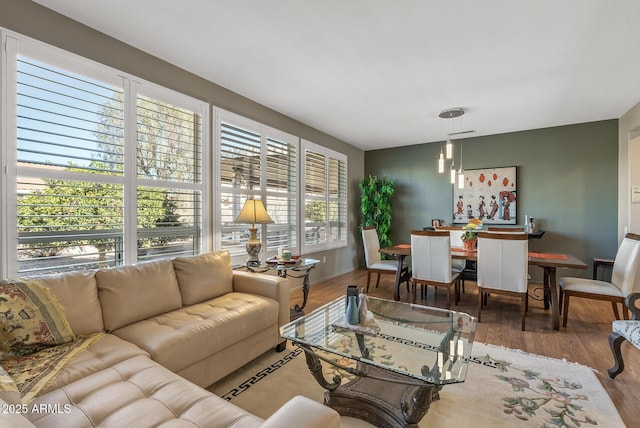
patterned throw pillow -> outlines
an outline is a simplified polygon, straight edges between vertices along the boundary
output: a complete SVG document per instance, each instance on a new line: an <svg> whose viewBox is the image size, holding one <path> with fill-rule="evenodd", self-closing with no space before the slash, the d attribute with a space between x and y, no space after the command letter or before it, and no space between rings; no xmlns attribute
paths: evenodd
<svg viewBox="0 0 640 428"><path fill-rule="evenodd" d="M46 347L73 341L75 337L65 317L62 309L49 290L32 281L26 280L0 281L0 359L7 359L27 355Z"/></svg>

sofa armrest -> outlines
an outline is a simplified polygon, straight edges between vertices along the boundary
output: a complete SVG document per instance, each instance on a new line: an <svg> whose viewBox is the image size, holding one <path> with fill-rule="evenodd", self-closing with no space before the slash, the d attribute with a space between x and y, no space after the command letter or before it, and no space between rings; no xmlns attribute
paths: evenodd
<svg viewBox="0 0 640 428"><path fill-rule="evenodd" d="M233 271L233 290L236 292L241 292L263 296L276 300L279 304L279 315L278 326L280 327L290 322L290 295L289 280L278 276L247 272L237 271Z"/></svg>
<svg viewBox="0 0 640 428"><path fill-rule="evenodd" d="M37 428L21 413L25 413L31 406L24 404L11 405L0 398L0 427L23 428Z"/></svg>
<svg viewBox="0 0 640 428"><path fill-rule="evenodd" d="M302 396L296 396L287 402L261 425L261 428L275 428L301 426L308 428L340 428L341 424L339 414L334 410L318 402Z"/></svg>

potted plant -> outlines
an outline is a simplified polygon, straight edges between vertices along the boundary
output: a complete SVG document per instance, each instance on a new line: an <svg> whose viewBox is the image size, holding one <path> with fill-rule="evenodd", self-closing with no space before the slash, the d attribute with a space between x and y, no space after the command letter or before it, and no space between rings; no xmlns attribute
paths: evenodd
<svg viewBox="0 0 640 428"><path fill-rule="evenodd" d="M391 198L394 193L394 182L386 176L385 177L370 176L360 181L359 186L362 192L361 199L361 211L362 219L360 227L369 226L375 226L381 247L386 247L391 245Z"/></svg>
<svg viewBox="0 0 640 428"><path fill-rule="evenodd" d="M476 244L477 240L477 232L482 226L482 222L475 218L469 220L468 224L462 227L464 231L462 235L461 234L461 239L463 242L465 250L471 250L475 249Z"/></svg>

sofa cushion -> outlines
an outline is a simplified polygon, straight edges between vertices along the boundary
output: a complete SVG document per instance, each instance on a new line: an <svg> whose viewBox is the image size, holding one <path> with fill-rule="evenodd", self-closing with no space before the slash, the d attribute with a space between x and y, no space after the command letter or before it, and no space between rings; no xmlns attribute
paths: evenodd
<svg viewBox="0 0 640 428"><path fill-rule="evenodd" d="M31 280L0 281L0 359L14 358L30 354L46 347L73 341L75 336L67 321L61 306L55 299L49 290Z"/></svg>
<svg viewBox="0 0 640 428"><path fill-rule="evenodd" d="M105 329L111 331L135 322L180 308L183 304L171 259L101 270L95 272Z"/></svg>
<svg viewBox="0 0 640 428"><path fill-rule="evenodd" d="M145 356L150 357L148 353L132 343L123 340L112 334L104 334L90 345L87 349L77 354L58 372L56 377L43 388L42 393L65 386L77 380L110 367L125 360L138 356Z"/></svg>
<svg viewBox="0 0 640 428"><path fill-rule="evenodd" d="M101 332L86 336L82 336L73 341L55 346L47 347L24 357L6 360L3 361L4 368L14 381L21 395L23 402L27 403L47 389L47 385L55 379L69 361L73 360L77 355L85 350L100 337L105 334Z"/></svg>
<svg viewBox="0 0 640 428"><path fill-rule="evenodd" d="M29 413L28 417L37 427L63 427L67 428L99 426L103 428L118 427L205 427L209 428L222 427L259 427L262 420L180 377L144 356L138 356L126 360L58 389L52 391L33 400L30 406L48 405L63 409L59 412Z"/></svg>
<svg viewBox="0 0 640 428"><path fill-rule="evenodd" d="M96 332L102 331L104 327L102 316L102 311L98 297L98 292L95 277L95 271L81 272L33 277L30 278L42 286L50 289L53 294L63 307L67 319L73 331L77 335L87 335Z"/></svg>
<svg viewBox="0 0 640 428"><path fill-rule="evenodd" d="M209 299L214 298L233 291L233 273L230 254L228 251L219 251L192 257L180 257L173 260L173 263L177 278L182 298L183 305L190 305L202 302Z"/></svg>
<svg viewBox="0 0 640 428"><path fill-rule="evenodd" d="M123 339L134 343L149 353L155 361L175 372L216 353L254 334L277 324L279 307L278 303L274 300L256 295L234 292L211 300L132 324L112 332Z"/></svg>
<svg viewBox="0 0 640 428"><path fill-rule="evenodd" d="M4 369L1 365L0 368L0 399L9 404L17 405L22 404L21 397L20 393L17 386L11 377Z"/></svg>

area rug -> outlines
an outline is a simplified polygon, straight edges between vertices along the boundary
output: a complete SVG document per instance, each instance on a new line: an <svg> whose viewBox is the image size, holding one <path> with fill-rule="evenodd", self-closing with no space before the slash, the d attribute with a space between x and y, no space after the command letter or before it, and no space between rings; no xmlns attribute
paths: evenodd
<svg viewBox="0 0 640 428"><path fill-rule="evenodd" d="M474 343L467 377L464 383L445 386L440 392L440 400L433 402L427 414L420 423L419 427L438 427L467 426L482 427L511 426L544 427L625 427L613 403L591 368L577 364L490 345ZM302 395L320 402L324 402L324 389L317 384L307 369L303 351L290 345L283 353L268 352L253 362L211 386L209 390L258 416L266 419L288 400L297 395ZM341 417L342 426L350 428L372 427L368 423L349 417Z"/></svg>

